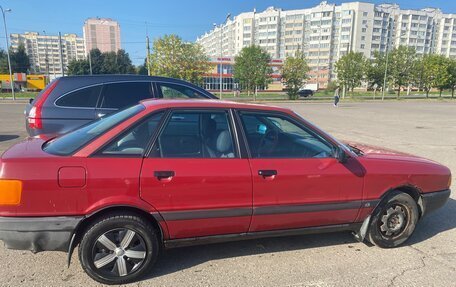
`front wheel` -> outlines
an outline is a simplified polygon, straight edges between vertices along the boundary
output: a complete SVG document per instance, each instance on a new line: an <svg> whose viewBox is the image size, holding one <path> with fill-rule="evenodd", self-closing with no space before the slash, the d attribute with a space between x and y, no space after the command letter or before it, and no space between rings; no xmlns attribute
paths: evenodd
<svg viewBox="0 0 456 287"><path fill-rule="evenodd" d="M141 217L133 214L124 214L116 213L108 215L93 223L84 235L79 247L79 259L84 270L90 277L99 282L105 284L124 284L135 281L146 274L155 262L158 256L159 250L158 238L154 229L148 222Z"/></svg>
<svg viewBox="0 0 456 287"><path fill-rule="evenodd" d="M372 216L369 228L368 238L371 243L383 248L389 248L396 247L405 242L411 235L415 229L418 220L419 214L417 205L414 199L408 194L398 191L393 191L381 202L372 215Z"/></svg>

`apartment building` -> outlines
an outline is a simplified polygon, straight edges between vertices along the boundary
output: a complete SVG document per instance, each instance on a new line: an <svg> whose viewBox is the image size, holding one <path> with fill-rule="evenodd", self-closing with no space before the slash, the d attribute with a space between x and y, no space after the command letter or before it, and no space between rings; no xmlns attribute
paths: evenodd
<svg viewBox="0 0 456 287"><path fill-rule="evenodd" d="M376 5L371 3L355 2L344 3L337 5L324 1L312 8L285 11L279 8L271 7L262 12L255 11L242 13L229 20L224 24L216 26L210 31L199 37L196 41L201 44L210 58L236 56L242 48L253 44L258 45L268 52L273 59L283 59L301 50L306 56L311 69L309 83L318 83L320 88L325 88L329 81L336 79L335 64L340 57L350 51L362 52L367 58L372 58L374 50L384 52L400 45L406 45L415 48L418 54L437 53L443 54L449 57L456 57L456 14L443 14L438 8L427 8L419 10L402 10L397 4L384 4Z"/></svg>
<svg viewBox="0 0 456 287"><path fill-rule="evenodd" d="M12 50L17 49L21 42L25 47L26 52L29 57L31 65L31 74L43 74L48 75L52 78L61 76L67 72L67 67L69 62L74 59L85 59L85 54L84 39L74 34L65 34L60 37L57 35L47 35L36 32L26 32L22 34L10 34L11 44Z"/></svg>
<svg viewBox="0 0 456 287"><path fill-rule="evenodd" d="M102 52L116 52L121 49L120 26L118 22L112 19L108 18L90 18L85 21L83 28L83 36L85 41L86 49L86 53L94 48L98 48Z"/></svg>

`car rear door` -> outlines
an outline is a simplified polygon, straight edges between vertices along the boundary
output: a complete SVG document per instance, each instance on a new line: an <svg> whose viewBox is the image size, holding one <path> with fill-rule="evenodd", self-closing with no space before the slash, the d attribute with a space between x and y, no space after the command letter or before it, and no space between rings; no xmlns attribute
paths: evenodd
<svg viewBox="0 0 456 287"><path fill-rule="evenodd" d="M155 207L160 213L166 222L172 239L247 232L250 223L252 210L252 189L251 174L248 159L240 157L237 140L234 130L230 111L224 109L190 110L175 109L169 115L152 148L149 156L144 159L140 176L141 186L140 194L142 199Z"/></svg>
<svg viewBox="0 0 456 287"><path fill-rule="evenodd" d="M135 104L142 100L154 97L154 85L149 81L130 81L126 82L122 82L104 83L100 98L98 102L96 113L96 117L101 117L103 116Z"/></svg>
<svg viewBox="0 0 456 287"><path fill-rule="evenodd" d="M363 172L362 168L355 159L351 159L346 163L342 164L333 157L331 144L327 142L295 119L283 113L240 111L239 117L249 150L253 181L253 214L251 226L249 231L259 231L298 228L317 226L352 223L355 219L361 206L363 181Z"/></svg>

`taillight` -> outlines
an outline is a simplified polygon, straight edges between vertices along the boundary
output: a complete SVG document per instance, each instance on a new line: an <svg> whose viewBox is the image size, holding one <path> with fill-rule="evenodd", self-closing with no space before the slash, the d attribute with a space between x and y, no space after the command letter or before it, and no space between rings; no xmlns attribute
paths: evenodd
<svg viewBox="0 0 456 287"><path fill-rule="evenodd" d="M47 98L56 86L59 80L55 80L48 86L42 94L37 100L32 108L29 113L28 119L28 124L30 128L35 129L41 129L43 128L42 119L42 109L45 102Z"/></svg>

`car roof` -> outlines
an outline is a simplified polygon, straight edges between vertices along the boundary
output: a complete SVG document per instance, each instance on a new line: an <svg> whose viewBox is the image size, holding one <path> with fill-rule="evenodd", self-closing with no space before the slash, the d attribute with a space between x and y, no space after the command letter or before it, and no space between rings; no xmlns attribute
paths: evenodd
<svg viewBox="0 0 456 287"><path fill-rule="evenodd" d="M274 106L259 104L246 103L242 103L231 101L208 99L148 99L140 102L148 109L155 110L159 109L168 108L173 108L177 107L184 108L186 107L191 108L224 108L245 109L249 109L271 111L277 111L289 113L292 111L290 109Z"/></svg>
<svg viewBox="0 0 456 287"><path fill-rule="evenodd" d="M101 74L99 75L77 75L61 77L59 79L64 81L83 80L93 80L99 82L110 81L127 80L137 80L158 81L163 81L182 82L186 82L179 79L170 78L166 77L152 76L145 75L127 74Z"/></svg>

